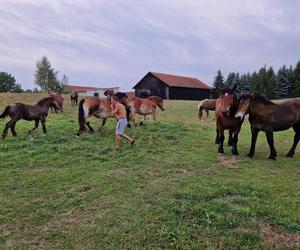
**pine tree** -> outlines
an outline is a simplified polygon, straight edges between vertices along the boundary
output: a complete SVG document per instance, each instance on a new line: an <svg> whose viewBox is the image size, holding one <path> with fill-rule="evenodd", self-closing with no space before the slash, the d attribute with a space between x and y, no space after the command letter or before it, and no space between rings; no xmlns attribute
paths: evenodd
<svg viewBox="0 0 300 250"><path fill-rule="evenodd" d="M228 76L225 82L225 87L228 88L232 88L234 85L235 78L235 74L234 72L230 72L228 75Z"/></svg>
<svg viewBox="0 0 300 250"><path fill-rule="evenodd" d="M273 99L275 98L276 80L276 75L274 69L272 67L268 67L270 68L267 71L267 79L268 83L267 87L266 94L268 98Z"/></svg>
<svg viewBox="0 0 300 250"><path fill-rule="evenodd" d="M294 70L295 84L294 82L295 87L294 96L296 97L300 97L300 61L298 61Z"/></svg>
<svg viewBox="0 0 300 250"><path fill-rule="evenodd" d="M57 78L57 76L58 72L53 69L50 62L46 56L44 56L37 62L36 66L35 79L35 83L43 90L55 90L59 88L60 84Z"/></svg>
<svg viewBox="0 0 300 250"><path fill-rule="evenodd" d="M215 99L218 95L218 91L219 89L223 89L224 87L224 78L220 70L219 71L218 69L217 74L215 78L213 84L214 89L212 94Z"/></svg>
<svg viewBox="0 0 300 250"><path fill-rule="evenodd" d="M240 92L245 92L250 91L250 86L251 76L249 72L246 74L241 75L240 80Z"/></svg>
<svg viewBox="0 0 300 250"><path fill-rule="evenodd" d="M288 98L289 96L290 85L288 77L288 70L284 64L278 71L277 74L276 81L275 94L275 98L281 99L284 98Z"/></svg>
<svg viewBox="0 0 300 250"><path fill-rule="evenodd" d="M295 75L293 66L291 65L288 70L287 73L288 71L288 83L289 81L288 90L289 92L288 97L290 97L290 98L295 96Z"/></svg>

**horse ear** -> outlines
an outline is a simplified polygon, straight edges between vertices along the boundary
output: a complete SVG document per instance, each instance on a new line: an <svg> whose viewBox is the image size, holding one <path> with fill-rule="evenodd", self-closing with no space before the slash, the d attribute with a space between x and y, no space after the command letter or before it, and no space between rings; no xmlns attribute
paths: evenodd
<svg viewBox="0 0 300 250"><path fill-rule="evenodd" d="M237 85L236 83L232 89L232 91L235 91L237 87Z"/></svg>

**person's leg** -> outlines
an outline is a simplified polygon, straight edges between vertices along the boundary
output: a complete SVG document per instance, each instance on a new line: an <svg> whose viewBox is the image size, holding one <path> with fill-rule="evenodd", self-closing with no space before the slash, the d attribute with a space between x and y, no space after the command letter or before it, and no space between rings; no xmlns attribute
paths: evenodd
<svg viewBox="0 0 300 250"><path fill-rule="evenodd" d="M135 140L129 136L124 133L120 136L122 136L124 138L132 144L133 144Z"/></svg>
<svg viewBox="0 0 300 250"><path fill-rule="evenodd" d="M120 146L121 136L117 134L115 136L115 147L117 150Z"/></svg>

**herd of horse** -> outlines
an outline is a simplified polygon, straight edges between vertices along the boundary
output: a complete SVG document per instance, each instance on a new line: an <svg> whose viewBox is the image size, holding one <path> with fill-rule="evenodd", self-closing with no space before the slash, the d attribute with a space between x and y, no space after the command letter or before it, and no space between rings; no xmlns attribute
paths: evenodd
<svg viewBox="0 0 300 250"><path fill-rule="evenodd" d="M296 98L282 101L278 103L275 103L269 100L263 95L259 93L251 93L247 92L239 95L236 92L236 85L232 88L224 89L219 89L219 99L208 99L200 102L197 109L199 119L201 119L204 110L206 111L208 117L208 110L215 110L216 128L216 138L215 143L218 144L218 153L223 154L224 150L223 146L224 142L224 130L229 130L229 134L228 145L232 146L232 155L239 155L237 147L239 133L246 115L249 114L249 121L251 129L251 144L248 156L252 158L255 153L255 149L258 133L261 131L265 132L270 151L269 159L276 160L277 154L274 144L274 132L283 131L293 127L294 132L295 132L292 146L286 156L289 157L293 157L295 153L295 150L300 139L300 99Z"/></svg>
<svg viewBox="0 0 300 250"><path fill-rule="evenodd" d="M239 134L246 115L249 114L249 121L251 129L251 144L248 156L253 157L255 152L255 148L258 134L261 131L265 132L270 149L269 159L275 160L277 155L274 145L273 132L286 130L292 127L295 133L293 145L287 154L288 157L293 157L298 143L300 139L300 99L290 99L279 103L275 103L267 99L264 95L257 93L245 93L238 95L235 86L232 88L219 89L219 99L206 99L200 102L197 109L199 119L201 120L204 110L208 116L210 110L215 110L216 130L216 136L215 143L218 144L218 153L224 154L224 131L229 129L228 145L232 147L232 155L236 156L240 154L237 147ZM103 120L99 129L102 129L108 118L113 118L111 103L114 97L126 107L126 115L130 126L135 125L135 118L136 114L142 115L144 119L139 125L145 125L146 120L146 116L152 114L154 122L156 119L156 111L157 107L164 112L164 102L162 98L158 96L148 96L144 98L130 97L125 93L119 92L115 93L112 89L104 92L105 98L93 97L87 97L83 99L78 103L78 93L75 92L71 94L71 103L72 107L78 106L78 119L79 129L76 136L88 131L93 132L94 130L91 126L89 120L92 116ZM8 116L12 119L6 123L2 135L3 140L6 136L10 128L13 136L17 135L15 128L17 121L22 119L30 121L35 121L35 125L31 132L38 128L40 121L43 128L43 132L47 133L46 124L46 119L49 109L55 112L59 111L63 112L63 104L64 100L60 93L49 91L48 96L39 101L36 105L28 105L21 103L15 103L6 107L0 117L4 118Z"/></svg>

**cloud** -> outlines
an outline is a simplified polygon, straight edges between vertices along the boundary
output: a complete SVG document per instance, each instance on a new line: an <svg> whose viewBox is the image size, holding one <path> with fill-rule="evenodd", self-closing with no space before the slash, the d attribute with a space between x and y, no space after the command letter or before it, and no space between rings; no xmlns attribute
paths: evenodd
<svg viewBox="0 0 300 250"><path fill-rule="evenodd" d="M236 0L220 1L216 0L204 1L165 0L101 1L88 0L84 1L58 0L45 1L25 0L2 0L0 8L0 32L1 36L0 53L0 70L14 73L18 81L25 87L33 87L35 63L43 55L48 56L52 64L59 72L67 74L72 83L100 86L119 85L123 89L129 89L145 74L150 70L171 73L196 76L210 84L217 70L220 69L226 74L230 71L246 72L255 70L265 64L277 67L283 64L295 64L299 57L300 36L299 35L300 27L296 26L300 18L298 14L300 3L294 1L264 0L255 2L248 0L240 1Z"/></svg>

